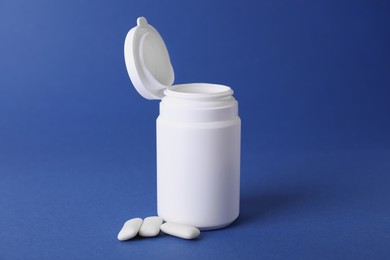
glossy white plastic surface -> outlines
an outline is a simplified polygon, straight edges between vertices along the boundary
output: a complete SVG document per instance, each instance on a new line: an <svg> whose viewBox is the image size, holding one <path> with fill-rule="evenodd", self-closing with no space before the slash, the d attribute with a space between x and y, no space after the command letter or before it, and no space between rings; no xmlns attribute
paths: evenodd
<svg viewBox="0 0 390 260"><path fill-rule="evenodd" d="M160 217L156 216L151 216L153 217L149 217L145 218L139 231L139 235L145 237L153 237L158 235L160 231L160 226L162 225L163 221L164 220Z"/></svg>
<svg viewBox="0 0 390 260"><path fill-rule="evenodd" d="M162 231L167 234L170 235L185 239L193 239L197 238L200 234L200 232L197 228L187 225L180 224L167 222L162 225L161 228Z"/></svg>
<svg viewBox="0 0 390 260"><path fill-rule="evenodd" d="M126 36L124 49L125 61L130 78L134 86L143 97L147 99L160 99L164 96L163 92L167 87L172 85L174 80L174 73L168 52L164 42L159 33L150 25L144 17L140 17L137 21L137 26L131 29Z"/></svg>
<svg viewBox="0 0 390 260"><path fill-rule="evenodd" d="M117 236L118 240L123 241L131 239L136 236L143 222L141 218L134 218L125 222L125 223L120 231Z"/></svg>

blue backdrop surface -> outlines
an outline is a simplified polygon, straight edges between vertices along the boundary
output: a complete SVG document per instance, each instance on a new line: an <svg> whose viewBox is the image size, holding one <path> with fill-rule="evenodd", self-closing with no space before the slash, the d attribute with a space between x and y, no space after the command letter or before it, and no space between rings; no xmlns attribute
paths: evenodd
<svg viewBox="0 0 390 260"><path fill-rule="evenodd" d="M0 259L196 259L386 259L390 257L390 89L390 5L388 1L181 1L177 0L167 1L43 1L0 0ZM132 86L124 66L123 43L128 30L134 26L138 16L144 16L162 35L167 45L175 71L176 83L206 82L226 84L232 87L239 102L242 121L241 215L233 225L221 230L204 232L197 241L187 241L163 235L155 238L118 242L116 236L124 221L133 217L144 217L156 214L156 195L155 120L158 114L158 102L143 99Z"/></svg>

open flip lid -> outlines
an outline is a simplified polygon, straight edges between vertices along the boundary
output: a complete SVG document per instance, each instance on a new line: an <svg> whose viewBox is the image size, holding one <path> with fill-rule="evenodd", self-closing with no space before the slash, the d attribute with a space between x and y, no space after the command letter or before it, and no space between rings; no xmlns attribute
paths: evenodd
<svg viewBox="0 0 390 260"><path fill-rule="evenodd" d="M128 73L133 84L137 91L146 99L162 99L164 96L164 90L172 85L174 80L174 73L168 52L164 42L157 30L150 25L144 17L137 18L137 26L131 29L126 36L124 48L125 61Z"/></svg>

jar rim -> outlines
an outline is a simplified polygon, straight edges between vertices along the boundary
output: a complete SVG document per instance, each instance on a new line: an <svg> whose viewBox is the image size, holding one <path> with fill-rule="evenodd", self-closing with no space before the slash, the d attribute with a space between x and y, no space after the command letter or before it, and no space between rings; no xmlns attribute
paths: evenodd
<svg viewBox="0 0 390 260"><path fill-rule="evenodd" d="M188 84L180 84L172 86L167 88L164 92L166 96L183 98L206 99L210 99L232 96L234 92L230 87L223 85L219 84L205 83L190 83Z"/></svg>

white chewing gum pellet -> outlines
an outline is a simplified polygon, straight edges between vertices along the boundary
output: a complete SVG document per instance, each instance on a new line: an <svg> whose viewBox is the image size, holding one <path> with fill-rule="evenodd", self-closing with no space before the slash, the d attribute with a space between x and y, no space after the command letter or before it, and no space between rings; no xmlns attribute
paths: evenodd
<svg viewBox="0 0 390 260"><path fill-rule="evenodd" d="M139 235L145 237L153 237L158 235L160 231L160 226L162 225L163 219L160 217L156 216L152 216L144 219L144 220L139 231Z"/></svg>
<svg viewBox="0 0 390 260"><path fill-rule="evenodd" d="M195 227L187 225L167 222L162 225L161 226L161 231L162 231L167 234L185 239L193 239L197 238L200 234L200 230Z"/></svg>
<svg viewBox="0 0 390 260"><path fill-rule="evenodd" d="M125 223L122 228L118 234L117 238L121 241L128 240L136 236L143 222L141 218L134 218L125 222Z"/></svg>

